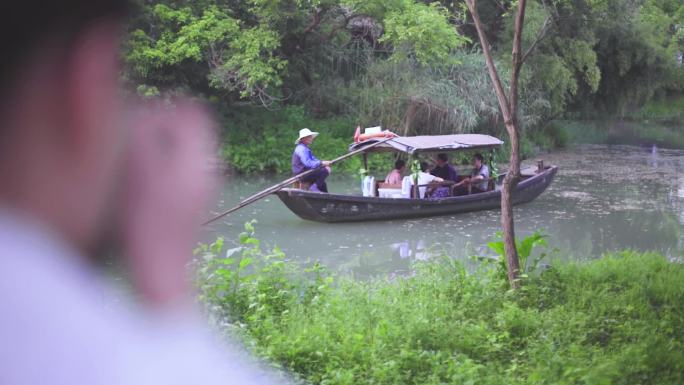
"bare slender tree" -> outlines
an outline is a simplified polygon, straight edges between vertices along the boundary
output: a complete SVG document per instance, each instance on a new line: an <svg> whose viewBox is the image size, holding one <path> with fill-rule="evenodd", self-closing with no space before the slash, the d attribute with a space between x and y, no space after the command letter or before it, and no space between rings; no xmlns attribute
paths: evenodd
<svg viewBox="0 0 684 385"><path fill-rule="evenodd" d="M510 88L507 96L501 82L490 51L489 43L481 22L477 8L477 0L466 0L466 4L473 18L485 58L489 75L492 81L510 141L511 149L508 172L503 181L501 200L501 218L509 282L512 288L520 288L519 276L520 272L519 260L515 242L515 234L511 195L520 180L519 132L519 126L517 117L518 103L518 83L520 71L524 59L521 53L521 43L526 4L526 0L518 0L518 8L515 19L512 55L512 66Z"/></svg>

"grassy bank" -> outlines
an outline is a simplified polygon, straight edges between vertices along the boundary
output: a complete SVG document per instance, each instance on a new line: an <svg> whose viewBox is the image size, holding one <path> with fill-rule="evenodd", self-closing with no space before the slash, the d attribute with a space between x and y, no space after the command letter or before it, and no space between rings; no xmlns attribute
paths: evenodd
<svg viewBox="0 0 684 385"><path fill-rule="evenodd" d="M627 114L626 117L629 120L645 122L650 122L652 121L664 124L680 125L684 124L684 95L674 95L649 101L647 104L640 108Z"/></svg>
<svg viewBox="0 0 684 385"><path fill-rule="evenodd" d="M306 127L321 133L311 148L319 159L331 159L344 154L352 140L355 128L359 123L346 116L342 116L323 119L313 117L301 106L289 106L275 111L270 111L260 107L246 107L232 110L223 117L223 133L222 156L232 169L240 173L286 173L290 171L291 155L299 129ZM554 124L547 127L524 132L521 139L521 152L523 157L531 156L540 150L549 150L567 144L566 133ZM375 154L369 158L369 168L378 175L387 173L393 164L394 154ZM361 156L356 156L337 164L336 169L348 173L357 173L362 166ZM500 164L508 159L508 150L506 146L497 156L497 160ZM506 141L506 132L493 133ZM471 160L469 155L461 160L469 164Z"/></svg>
<svg viewBox="0 0 684 385"><path fill-rule="evenodd" d="M347 116L341 116L322 119L313 117L301 106L288 106L272 112L261 107L246 107L233 109L223 117L223 135L222 156L232 169L241 173L287 173L290 169L291 154L300 128L308 127L321 133L313 146L314 153L321 159L332 159L344 153L352 139L354 129L359 123ZM533 156L540 151L548 151L574 143L653 145L670 148L684 148L684 96L651 102L620 119L586 120L557 120L539 127L531 127L524 130L521 136L521 153L524 158ZM393 164L393 154L371 155L369 167L376 175L384 175ZM354 174L362 167L361 157L353 157L337 165L336 170ZM505 145L497 155L497 163L506 164L508 157L508 149ZM478 131L494 130L493 134L507 141L506 133L490 127L483 127ZM468 162L466 158L461 157L457 160Z"/></svg>
<svg viewBox="0 0 684 385"><path fill-rule="evenodd" d="M335 280L316 265L302 272L278 250L262 252L250 225L241 238L242 248L229 251L226 259L220 242L197 250L204 256L198 264L200 296L225 322L226 330L242 338L258 355L291 372L307 383L324 384L684 384L684 266L667 262L661 255L624 251L591 262L559 265L527 280L521 292L511 294L493 265L475 273L467 273L459 263L446 259L417 265L415 276L393 280L381 279L366 282Z"/></svg>
<svg viewBox="0 0 684 385"><path fill-rule="evenodd" d="M590 120L586 121L574 120L560 120L552 123L561 130L568 139L568 143L601 144L619 144L641 146L650 146L655 145L659 147L678 149L684 149L684 122L678 126L660 123L653 121L611 120L598 121Z"/></svg>
<svg viewBox="0 0 684 385"><path fill-rule="evenodd" d="M260 107L248 107L233 110L229 115L224 116L222 155L224 159L233 170L240 173L289 173L291 168L291 158L299 130L305 126L320 133L311 148L319 159L333 159L345 153L352 140L356 124L350 117L343 116L321 119L313 117L301 106L289 106L279 110L270 111ZM369 168L380 170L385 173L393 162L391 153L370 157ZM361 157L357 156L348 159L336 165L336 170L355 174L363 167Z"/></svg>
<svg viewBox="0 0 684 385"><path fill-rule="evenodd" d="M620 118L613 118L582 120L556 120L551 125L572 143L621 144L649 146L654 145L667 148L684 149L684 95L659 99L651 101L639 109L632 111Z"/></svg>

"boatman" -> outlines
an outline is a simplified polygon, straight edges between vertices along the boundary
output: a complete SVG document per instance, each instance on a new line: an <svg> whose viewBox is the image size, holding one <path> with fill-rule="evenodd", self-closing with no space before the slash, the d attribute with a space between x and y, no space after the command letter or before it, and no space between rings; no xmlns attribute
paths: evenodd
<svg viewBox="0 0 684 385"><path fill-rule="evenodd" d="M295 143L296 145L292 157L292 171L295 176L308 170L315 169L317 170L302 178L300 182L313 183L311 190L328 193L326 179L330 173L331 161L322 161L316 158L312 153L310 146L319 133L314 132L307 128L304 128L299 131L299 136Z"/></svg>

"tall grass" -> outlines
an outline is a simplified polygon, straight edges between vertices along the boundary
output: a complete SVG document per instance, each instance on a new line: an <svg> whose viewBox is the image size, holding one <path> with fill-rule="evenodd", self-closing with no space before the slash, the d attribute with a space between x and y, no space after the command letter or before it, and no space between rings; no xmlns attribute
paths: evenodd
<svg viewBox="0 0 684 385"><path fill-rule="evenodd" d="M494 265L485 266L475 273L467 273L461 264L448 258L415 265L415 275L398 279L381 279L365 282L334 278L317 265L306 271L300 269L278 250L262 252L250 224L241 238L243 247L232 250L226 258L220 244L200 249L199 278L200 297L224 323L226 330L241 337L259 356L292 373L303 382L318 384L684 384L684 266L670 263L660 255L627 251L609 255L591 262L560 265L528 278L522 290L514 293L507 290Z"/></svg>

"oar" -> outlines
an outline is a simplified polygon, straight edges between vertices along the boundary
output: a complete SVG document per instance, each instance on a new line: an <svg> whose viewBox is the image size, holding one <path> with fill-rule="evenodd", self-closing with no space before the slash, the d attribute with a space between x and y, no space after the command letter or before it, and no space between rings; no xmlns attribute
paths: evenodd
<svg viewBox="0 0 684 385"><path fill-rule="evenodd" d="M254 202L272 193L277 191L298 180L311 174L322 167L321 165L316 169L311 169L294 176L253 195L243 200L236 206L217 215L203 223L202 225L206 225L215 221ZM383 143L395 138L393 137L389 137L374 143L370 144L362 148L353 151L332 160L329 164L333 164Z"/></svg>

